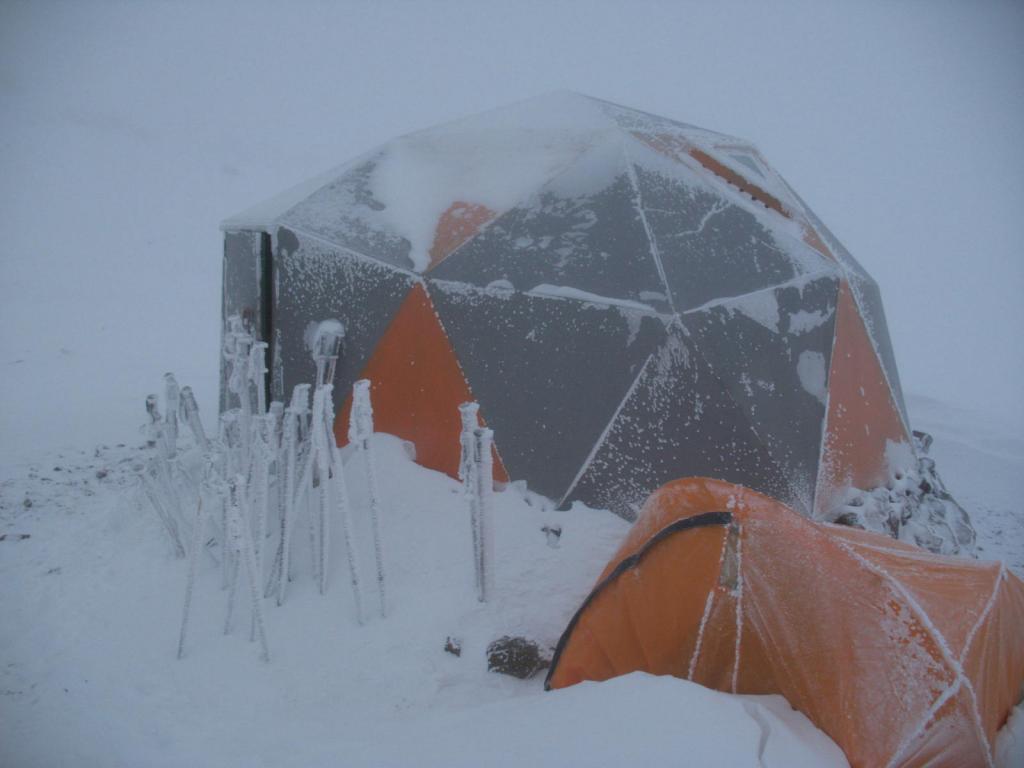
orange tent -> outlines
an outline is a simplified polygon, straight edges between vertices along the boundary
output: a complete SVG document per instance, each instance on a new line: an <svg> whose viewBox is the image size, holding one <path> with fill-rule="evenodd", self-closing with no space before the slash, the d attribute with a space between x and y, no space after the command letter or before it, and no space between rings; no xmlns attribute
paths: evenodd
<svg viewBox="0 0 1024 768"><path fill-rule="evenodd" d="M938 556L874 533L809 521L773 499L736 485L700 477L671 482L650 496L639 519L562 636L547 679L548 688L560 688L585 680L602 680L638 670L686 678L715 689L750 694L779 693L838 743L854 766L991 766L994 735L1021 697L1024 672L1024 583L1000 564Z"/></svg>

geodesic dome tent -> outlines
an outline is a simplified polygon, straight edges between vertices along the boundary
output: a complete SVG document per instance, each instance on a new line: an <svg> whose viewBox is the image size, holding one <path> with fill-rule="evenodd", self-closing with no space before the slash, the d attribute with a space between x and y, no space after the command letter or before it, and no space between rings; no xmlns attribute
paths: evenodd
<svg viewBox="0 0 1024 768"><path fill-rule="evenodd" d="M750 143L576 94L558 93L404 136L224 223L224 315L244 314L269 345L270 391L285 402L294 384L312 380L309 330L326 317L340 320L347 329L335 386L339 442L346 441L346 395L355 379L371 378L377 428L413 441L420 463L455 475L459 457L459 402L478 400L482 419L495 430L497 478L519 480L563 505L576 500L631 516L651 491L674 477L712 476L765 492L807 515L827 515L847 487L874 488L914 457L878 287Z"/></svg>

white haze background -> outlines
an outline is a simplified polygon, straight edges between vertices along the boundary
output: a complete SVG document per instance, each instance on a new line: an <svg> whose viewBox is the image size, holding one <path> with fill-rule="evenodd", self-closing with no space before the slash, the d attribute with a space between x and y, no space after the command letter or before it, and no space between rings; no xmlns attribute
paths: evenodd
<svg viewBox="0 0 1024 768"><path fill-rule="evenodd" d="M905 390L1000 415L1004 423L1024 424L1021 395L1024 268L1019 230L1024 203L1024 157L1020 130L1024 109L1024 5L992 2L816 3L375 3L266 5L217 3L0 3L0 462L45 447L126 441L143 418L142 398L168 369L193 386L209 416L215 402L220 290L221 219L393 136L554 89L571 89L753 140L880 283Z"/></svg>

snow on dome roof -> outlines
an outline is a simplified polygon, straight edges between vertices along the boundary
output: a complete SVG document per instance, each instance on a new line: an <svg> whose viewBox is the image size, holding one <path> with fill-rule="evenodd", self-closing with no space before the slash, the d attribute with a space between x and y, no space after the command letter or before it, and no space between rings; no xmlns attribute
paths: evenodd
<svg viewBox="0 0 1024 768"><path fill-rule="evenodd" d="M430 267L439 221L458 204L485 221L507 210L557 176L586 151L601 144L615 145L638 136L648 143L685 141L687 145L706 146L709 142L725 141L735 146L749 146L736 139L568 91L557 91L402 136L363 156L309 180L222 222L222 230L271 229L280 222L309 232L325 240L420 273Z"/></svg>

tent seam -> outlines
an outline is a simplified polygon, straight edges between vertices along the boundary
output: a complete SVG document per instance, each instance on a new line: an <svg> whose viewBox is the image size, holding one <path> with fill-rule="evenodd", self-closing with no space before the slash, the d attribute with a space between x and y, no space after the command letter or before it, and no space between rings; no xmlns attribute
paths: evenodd
<svg viewBox="0 0 1024 768"><path fill-rule="evenodd" d="M361 252L310 232L302 228L281 223L277 228L284 228L336 250L342 251L347 256L361 259L413 278L419 280L423 280L423 275L410 269L398 266Z"/></svg>
<svg viewBox="0 0 1024 768"><path fill-rule="evenodd" d="M687 678L685 679L692 681L696 666L702 646L703 636L713 603L714 593L714 586L709 590L698 632L698 634L694 649L688 667Z"/></svg>
<svg viewBox="0 0 1024 768"><path fill-rule="evenodd" d="M699 655L702 646L703 636L712 606L715 589L713 585L709 591L701 621L698 631L698 635L688 668L687 679L692 681ZM723 539L723 544L719 559L719 569L720 573L723 564L728 544L728 534Z"/></svg>
<svg viewBox="0 0 1024 768"><path fill-rule="evenodd" d="M736 399L713 365L703 354L697 344L691 343L687 349L690 353L700 358L713 378L718 384L720 389L730 401L756 441L765 452L767 458L775 469L793 500L795 500L796 496L787 472L777 459L771 447L757 429L749 413ZM688 338L690 338L690 331L679 317L677 322Z"/></svg>
<svg viewBox="0 0 1024 768"><path fill-rule="evenodd" d="M732 675L732 693L736 694L741 654L741 645L743 622L744 617L742 608L744 583L742 569L742 551L743 545L742 526L737 523L737 587L736 622L737 626L734 653L734 663Z"/></svg>
<svg viewBox="0 0 1024 768"><path fill-rule="evenodd" d="M626 403L632 396L651 361L654 357L655 352L650 352L624 396L616 408L602 432L598 437L570 485L558 502L557 507L561 507L574 490L589 468L600 449L604 444L610 432Z"/></svg>
<svg viewBox="0 0 1024 768"><path fill-rule="evenodd" d="M774 285L764 287L742 294L710 300L698 306L684 310L678 314L686 315L708 310L736 301L751 297L761 293L797 286L801 283L807 283L825 277L830 277L840 281L845 277L828 268L797 275L790 279Z"/></svg>
<svg viewBox="0 0 1024 768"><path fill-rule="evenodd" d="M967 636L964 647L961 653L960 660L962 665L970 649L977 631L987 618L993 607L998 594L1002 586L1006 571L1004 563L1000 562L1000 566L993 590L981 614L971 629Z"/></svg>
<svg viewBox="0 0 1024 768"><path fill-rule="evenodd" d="M825 403L825 411L822 421L818 460L815 472L815 485L813 494L811 519L820 520L818 512L818 502L824 467L826 444L829 433L828 429L831 399L832 371L839 328L839 296L841 289L842 278L840 278L836 294L836 305L834 310L832 343L829 350L829 362L825 390L826 394Z"/></svg>
<svg viewBox="0 0 1024 768"><path fill-rule="evenodd" d="M478 397L473 389L450 334L447 330L433 300L428 280L423 275L419 275L418 281L422 288L430 311L434 316L441 331L445 337L446 342L472 401L480 405ZM497 440L492 440L492 450L497 456L507 478L511 482L511 475L499 449ZM485 426L488 422L485 410L481 417Z"/></svg>
<svg viewBox="0 0 1024 768"><path fill-rule="evenodd" d="M803 224L812 230L829 250L840 250L836 246L843 246L810 208L808 204L800 197L789 183L773 167L769 166L770 171L792 196L794 200L802 210L804 220ZM881 357L881 353L872 333L867 333L869 340L878 360L892 400L908 438L912 436L912 430L909 421L909 414L904 412L905 402L902 409L897 401L894 387ZM848 269L839 257L833 253L831 260L835 263L843 277L850 283L850 272L857 274L856 270ZM863 308L856 292L850 289L859 314L863 315ZM844 246L847 254L857 265L862 273L870 279L874 280ZM833 240L830 247L826 240ZM892 354L895 360L895 349ZM892 341L890 336L890 347ZM879 299L881 294L879 289Z"/></svg>
<svg viewBox="0 0 1024 768"><path fill-rule="evenodd" d="M650 254L653 260L660 279L665 290L669 305L673 312L677 314L675 298L669 285L658 245L648 221L633 161L626 147L624 135L620 135L620 148L626 165L627 175L634 192L634 202L648 241Z"/></svg>

